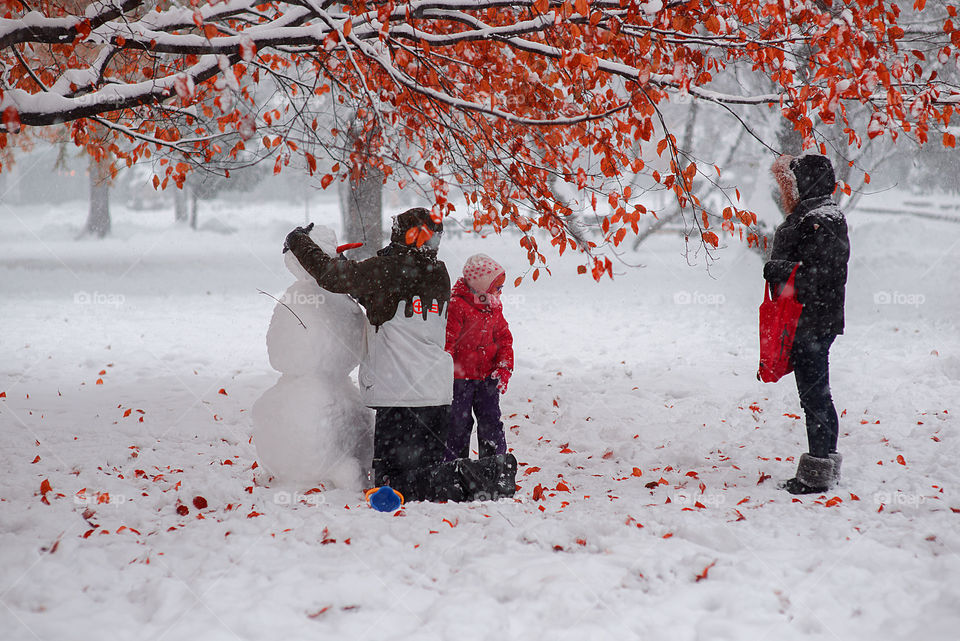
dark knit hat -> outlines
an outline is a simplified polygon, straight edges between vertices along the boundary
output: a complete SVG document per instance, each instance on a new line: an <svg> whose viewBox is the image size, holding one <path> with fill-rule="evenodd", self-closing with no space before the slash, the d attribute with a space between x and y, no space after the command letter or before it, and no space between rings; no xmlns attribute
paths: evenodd
<svg viewBox="0 0 960 641"><path fill-rule="evenodd" d="M394 217L391 234L391 243L402 245L420 245L425 236L430 236L442 233L443 229L442 221L438 222L433 220L430 210L421 207L410 209ZM421 230L412 233L408 234L411 230Z"/></svg>
<svg viewBox="0 0 960 641"><path fill-rule="evenodd" d="M829 159L820 155L806 155L790 160L790 169L796 177L798 194L801 201L811 198L831 195L835 188L836 180L834 170Z"/></svg>

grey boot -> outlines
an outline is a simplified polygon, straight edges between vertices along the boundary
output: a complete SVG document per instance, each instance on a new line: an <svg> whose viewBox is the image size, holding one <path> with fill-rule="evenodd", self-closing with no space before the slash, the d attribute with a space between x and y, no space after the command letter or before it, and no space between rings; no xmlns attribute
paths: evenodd
<svg viewBox="0 0 960 641"><path fill-rule="evenodd" d="M841 466L843 458L841 454L837 452L832 452L827 456L833 461L834 465L834 478L837 483L841 480Z"/></svg>
<svg viewBox="0 0 960 641"><path fill-rule="evenodd" d="M835 463L833 459L815 457L805 453L801 455L795 477L780 484L781 488L786 490L792 494L806 494L826 492L836 483L835 468Z"/></svg>

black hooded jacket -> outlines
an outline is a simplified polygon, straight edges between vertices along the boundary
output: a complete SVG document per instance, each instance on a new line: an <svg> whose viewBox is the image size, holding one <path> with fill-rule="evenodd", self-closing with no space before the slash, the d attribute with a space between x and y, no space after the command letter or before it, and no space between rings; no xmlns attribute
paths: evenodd
<svg viewBox="0 0 960 641"><path fill-rule="evenodd" d="M369 323L377 328L394 317L400 304L404 304L403 314L408 318L419 312L425 319L434 302L442 315L449 300L451 284L448 272L443 262L438 260L436 250L426 245L406 244L406 232L412 228L427 227L433 235L442 233L442 225L432 222L428 210L417 208L404 213L397 217L389 245L379 251L377 256L359 262L329 256L313 242L304 230L296 230L288 235L286 243L301 264L316 280L327 291L352 295L365 310ZM418 298L426 304L415 310L414 298Z"/></svg>
<svg viewBox="0 0 960 641"><path fill-rule="evenodd" d="M827 160L821 156L805 156L791 162L791 169L796 177L800 202L775 232L771 258L764 266L763 275L777 290L787 281L794 268L799 265L795 281L797 300L804 305L797 331L821 334L842 334L844 330L844 305L848 263L850 252L847 225L844 216L831 197L835 184L833 171Z"/></svg>

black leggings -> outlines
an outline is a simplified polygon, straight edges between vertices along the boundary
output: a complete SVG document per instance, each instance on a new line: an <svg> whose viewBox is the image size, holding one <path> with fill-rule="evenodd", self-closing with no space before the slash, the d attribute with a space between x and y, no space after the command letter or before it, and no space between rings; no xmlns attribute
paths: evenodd
<svg viewBox="0 0 960 641"><path fill-rule="evenodd" d="M829 383L829 351L836 334L821 334L805 331L797 331L791 354L801 406L805 414L809 453L815 457L825 458L832 452L836 452L839 429L838 418L831 394Z"/></svg>

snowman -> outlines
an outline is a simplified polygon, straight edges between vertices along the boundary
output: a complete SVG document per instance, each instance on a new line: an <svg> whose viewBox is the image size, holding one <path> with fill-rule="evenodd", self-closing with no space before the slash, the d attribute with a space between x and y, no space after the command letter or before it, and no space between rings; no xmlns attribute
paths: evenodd
<svg viewBox="0 0 960 641"><path fill-rule="evenodd" d="M299 263L291 252L285 252L284 263L297 279L286 291L274 309L266 337L270 365L282 375L275 385L264 393L252 407L253 439L260 464L280 482L304 486L319 486L360 490L372 457L374 413L362 404L358 388L348 375L359 363L366 322L362 309L348 296L324 291ZM328 255L336 255L336 234L328 227L316 226L309 235Z"/></svg>

